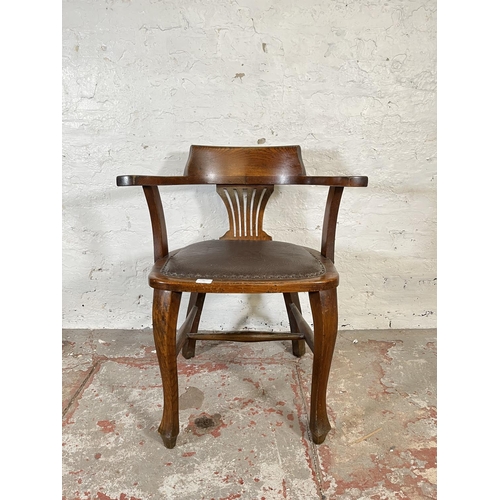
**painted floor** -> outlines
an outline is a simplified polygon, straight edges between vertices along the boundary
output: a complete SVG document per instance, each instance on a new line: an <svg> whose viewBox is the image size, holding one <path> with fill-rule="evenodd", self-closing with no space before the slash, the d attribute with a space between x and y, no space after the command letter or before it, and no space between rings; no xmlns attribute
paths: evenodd
<svg viewBox="0 0 500 500"><path fill-rule="evenodd" d="M198 342L196 356L188 361L179 356L180 432L176 447L171 450L165 448L157 431L162 409L161 383L151 331L95 330L63 330L63 375L62 480L63 500L144 500L149 499L212 500L336 499L413 500L436 499L436 330L340 331L334 355L328 391L329 416L333 428L322 445L313 445L308 432L309 383L312 365L311 352L298 359L291 354L291 342L241 343L217 342Z"/></svg>

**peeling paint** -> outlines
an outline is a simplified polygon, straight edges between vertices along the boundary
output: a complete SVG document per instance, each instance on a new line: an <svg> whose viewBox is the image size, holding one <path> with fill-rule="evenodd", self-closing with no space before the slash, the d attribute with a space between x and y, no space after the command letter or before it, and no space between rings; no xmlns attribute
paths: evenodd
<svg viewBox="0 0 500 500"><path fill-rule="evenodd" d="M110 346L99 345L99 368L81 390L72 410L71 425L63 425L63 489L66 500L122 499L171 498L253 498L301 500L305 498L352 500L366 498L419 500L436 498L436 436L435 331L393 331L371 332L342 333L338 339L327 396L328 413L333 428L321 446L311 444L308 426L312 357L309 352L300 359L293 357L289 344L282 342L241 346L237 343L201 344L196 357L188 361L179 358L181 393L189 404L180 410L181 429L176 448L169 450L163 447L156 428L161 417L162 395L159 370L155 363L141 366L134 361L154 356L147 344L151 332L117 333ZM90 346L88 338L67 333L64 356L73 361L73 353L84 352L83 346ZM371 437L352 445L353 441L370 433ZM201 408L189 406L197 401ZM96 338L109 338L96 333Z"/></svg>

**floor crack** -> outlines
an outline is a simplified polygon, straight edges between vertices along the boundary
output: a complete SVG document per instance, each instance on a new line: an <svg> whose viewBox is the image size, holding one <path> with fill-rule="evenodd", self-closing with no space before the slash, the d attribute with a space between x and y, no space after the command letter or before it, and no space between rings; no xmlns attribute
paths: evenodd
<svg viewBox="0 0 500 500"><path fill-rule="evenodd" d="M307 400L303 390L302 379L299 368L299 362L296 365L296 371L298 379L298 385L300 393L301 398L304 406L307 409L306 414L306 423L307 421L306 429L307 435L310 445L312 462L315 474L319 497L320 500L324 500L327 498L324 494L322 485L323 483L323 478L320 467L319 462L319 458L317 452L317 445L314 444L312 436L310 429L310 423L308 410L309 410L310 405L307 404Z"/></svg>
<svg viewBox="0 0 500 500"><path fill-rule="evenodd" d="M93 362L93 364L91 368L86 376L78 388L72 396L66 406L63 410L62 414L62 418L64 418L73 404L79 397L91 376L93 375L97 368L99 364L99 360Z"/></svg>

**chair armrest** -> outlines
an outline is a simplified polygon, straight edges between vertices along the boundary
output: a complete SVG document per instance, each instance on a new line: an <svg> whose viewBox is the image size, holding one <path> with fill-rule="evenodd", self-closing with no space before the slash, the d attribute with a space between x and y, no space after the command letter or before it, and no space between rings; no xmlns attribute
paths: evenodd
<svg viewBox="0 0 500 500"><path fill-rule="evenodd" d="M288 182L284 182L284 184L309 185L315 185L335 187L366 187L368 184L368 176L298 176L296 177L290 178Z"/></svg>
<svg viewBox="0 0 500 500"><path fill-rule="evenodd" d="M147 186L180 185L217 184L232 185L311 185L315 185L345 187L366 187L368 184L368 177L364 176L218 176L216 177L166 176L124 175L117 177L117 186Z"/></svg>
<svg viewBox="0 0 500 500"><path fill-rule="evenodd" d="M198 184L192 181L189 177L183 176L158 176L136 175L121 175L116 178L116 182L117 186L150 186L171 185L175 185Z"/></svg>

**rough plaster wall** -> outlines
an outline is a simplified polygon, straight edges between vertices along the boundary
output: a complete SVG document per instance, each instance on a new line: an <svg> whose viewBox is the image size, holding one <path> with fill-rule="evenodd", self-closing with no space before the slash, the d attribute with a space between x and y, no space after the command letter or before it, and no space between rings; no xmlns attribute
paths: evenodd
<svg viewBox="0 0 500 500"><path fill-rule="evenodd" d="M336 259L341 278L339 290L340 324L342 329L436 327L436 1L240 0L236 1L70 0L63 2L63 326L69 328L138 328L150 326L151 291L146 280L153 257L148 213L141 188L115 188L115 176L130 173L174 175L182 173L190 144L241 145L301 144L308 174L369 175L369 188L345 189L340 213ZM212 187L163 188L171 249L203 239L218 238L226 229L225 212ZM318 248L326 188L278 187L266 213L265 228L275 238ZM281 296L263 299L261 296L208 297L201 328L287 328Z"/></svg>

